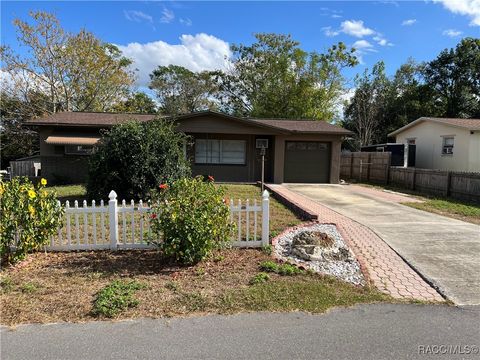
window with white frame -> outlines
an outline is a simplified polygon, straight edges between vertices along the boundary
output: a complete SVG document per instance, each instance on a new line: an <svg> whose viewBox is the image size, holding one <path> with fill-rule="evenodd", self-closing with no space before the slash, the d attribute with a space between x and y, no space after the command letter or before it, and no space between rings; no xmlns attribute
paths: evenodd
<svg viewBox="0 0 480 360"><path fill-rule="evenodd" d="M454 141L454 137L452 136L448 136L450 137L445 136L444 138L443 136L442 154L447 155L453 155Z"/></svg>
<svg viewBox="0 0 480 360"><path fill-rule="evenodd" d="M245 164L246 156L246 140L230 140L208 139L195 139L195 163L200 164L234 164L241 165Z"/></svg>

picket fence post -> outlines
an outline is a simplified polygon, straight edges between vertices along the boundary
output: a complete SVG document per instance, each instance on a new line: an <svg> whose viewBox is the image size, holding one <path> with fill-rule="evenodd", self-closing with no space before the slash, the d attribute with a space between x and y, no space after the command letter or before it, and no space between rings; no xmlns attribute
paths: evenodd
<svg viewBox="0 0 480 360"><path fill-rule="evenodd" d="M264 190L263 194L262 195L262 245L265 246L269 245L269 194L267 190Z"/></svg>
<svg viewBox="0 0 480 360"><path fill-rule="evenodd" d="M117 199L117 195L113 189L109 194L109 219L110 241L110 250L117 250L118 248L117 246L119 234L118 226L118 222Z"/></svg>

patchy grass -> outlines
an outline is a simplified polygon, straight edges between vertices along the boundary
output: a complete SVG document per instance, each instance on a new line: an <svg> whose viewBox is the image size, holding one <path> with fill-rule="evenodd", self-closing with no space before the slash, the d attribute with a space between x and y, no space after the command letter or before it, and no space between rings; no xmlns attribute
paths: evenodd
<svg viewBox="0 0 480 360"><path fill-rule="evenodd" d="M480 224L480 205L449 199L434 199L425 199L425 201L420 203L412 203L408 202L403 204L414 208L438 214L442 215L477 224Z"/></svg>
<svg viewBox="0 0 480 360"><path fill-rule="evenodd" d="M476 224L480 224L480 204L471 202L458 200L446 197L432 196L413 191L392 186L383 186L365 183L357 183L357 185L384 190L382 189L394 191L400 193L411 195L423 202L404 202L402 204L410 207L441 215Z"/></svg>
<svg viewBox="0 0 480 360"><path fill-rule="evenodd" d="M86 196L86 189L84 185L78 185L71 185L57 186L47 187L46 190L52 192L56 192L59 200L63 203L68 200L71 201L77 200L82 202ZM108 193L106 197L108 200Z"/></svg>
<svg viewBox="0 0 480 360"><path fill-rule="evenodd" d="M393 300L370 287L357 287L332 278L304 272L295 276L282 276L274 272L268 274L269 281L258 280L252 286L250 282L254 277L265 279L264 275L259 275L259 264L272 259L260 250L241 250L230 249L217 252L208 259L194 266L181 266L165 261L157 251L110 251L55 253L37 253L30 256L28 260L2 271L2 292L0 296L0 322L9 326L22 323L73 322L95 320L97 310L101 304L107 309L122 309L111 313L106 311L97 313L110 314L115 319L197 315L209 313L229 314L245 311L285 311L302 310L318 313L332 307ZM134 306L118 305L115 299L119 293L124 295L124 290L111 285L116 283L129 284L144 284L141 288L135 285ZM22 290L25 283L35 283L36 291L27 293ZM132 303L121 295L122 303Z"/></svg>
<svg viewBox="0 0 480 360"><path fill-rule="evenodd" d="M259 284L266 282L270 280L270 276L266 273L265 272L261 272L252 277L249 283L250 285L254 285Z"/></svg>
<svg viewBox="0 0 480 360"><path fill-rule="evenodd" d="M139 302L134 296L135 292L143 288L143 285L135 281L131 281L127 282L122 280L115 280L100 290L96 295L93 305L92 314L98 316L102 315L106 317L111 318L115 316L126 309L137 306Z"/></svg>

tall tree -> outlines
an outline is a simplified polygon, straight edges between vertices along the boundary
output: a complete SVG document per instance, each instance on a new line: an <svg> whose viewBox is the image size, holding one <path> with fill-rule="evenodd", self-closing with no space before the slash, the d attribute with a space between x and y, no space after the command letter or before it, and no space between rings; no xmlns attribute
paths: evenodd
<svg viewBox="0 0 480 360"><path fill-rule="evenodd" d="M257 41L251 45L233 45L231 49L234 55L231 68L226 71L216 71L214 76L219 86L221 104L226 111L236 114L257 117L292 118L306 118L328 120L333 118L341 96L344 90L344 80L341 74L342 68L355 66L357 62L353 49L348 51L343 43L333 46L324 54L313 52L309 53L301 49L298 42L292 39L290 35L272 34L255 34Z"/></svg>
<svg viewBox="0 0 480 360"><path fill-rule="evenodd" d="M465 38L457 45L455 49L446 49L441 52L436 59L426 64L424 71L426 85L435 90L435 106L440 114L447 117L480 117L480 39L470 38Z"/></svg>
<svg viewBox="0 0 480 360"><path fill-rule="evenodd" d="M183 67L175 65L160 66L152 72L151 77L150 89L154 90L160 103L160 110L164 113L170 115L178 115L178 113L189 113L202 110L212 109L216 108L216 104L212 96L217 92L217 88L208 72L193 72Z"/></svg>
<svg viewBox="0 0 480 360"><path fill-rule="evenodd" d="M348 129L354 131L356 135L353 147L358 150L361 146L373 144L379 139L379 130L384 120L386 105L386 98L389 91L390 83L385 73L385 64L381 61L374 65L370 74L366 68L362 75L355 78L355 93L345 110L343 125Z"/></svg>
<svg viewBox="0 0 480 360"><path fill-rule="evenodd" d="M27 128L23 126L25 113L28 108L25 108L25 104L18 99L2 91L0 95L0 168L3 169L9 166L9 162L21 157L33 155L39 149L39 144L38 133L32 128ZM43 102L45 95L41 94L29 94L31 101ZM29 118L37 116L41 114L27 114Z"/></svg>
<svg viewBox="0 0 480 360"><path fill-rule="evenodd" d="M133 92L124 100L114 105L109 111L125 113L153 114L157 112L157 105L153 99L143 92Z"/></svg>
<svg viewBox="0 0 480 360"><path fill-rule="evenodd" d="M124 97L133 81L133 74L128 70L131 61L123 57L116 46L102 42L91 33L83 30L76 34L67 33L61 26L59 20L52 14L40 11L29 13L33 21L29 23L18 19L14 21L17 31L19 46L24 48L24 56L17 54L8 46L1 46L0 51L2 70L6 77L5 85L3 90L24 103L28 112L48 114L60 111L102 111ZM45 102L31 101L30 95L40 93L45 95Z"/></svg>

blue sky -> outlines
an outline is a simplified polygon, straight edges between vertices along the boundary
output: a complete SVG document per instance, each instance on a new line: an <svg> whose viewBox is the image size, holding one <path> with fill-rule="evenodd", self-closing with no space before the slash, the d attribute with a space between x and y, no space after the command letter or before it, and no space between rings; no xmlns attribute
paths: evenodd
<svg viewBox="0 0 480 360"><path fill-rule="evenodd" d="M66 30L76 31L84 27L105 41L119 45L126 55L133 58L138 69L138 86L146 85L149 73L156 65L174 63L188 67L193 70L221 68L225 65L224 57L229 55L228 46L232 43L252 43L254 32L271 32L291 34L305 50L321 52L340 40L350 46L356 45L360 51L362 64L344 74L349 78L380 60L385 60L388 73L393 73L409 56L421 61L433 59L442 49L453 47L465 36L480 37L480 0L438 0L434 1L353 1L331 2L327 1L309 2L171 2L127 1L79 2L70 1L58 2L1 2L1 42L18 49L12 20L17 17L28 20L28 10L43 10L56 13Z"/></svg>

